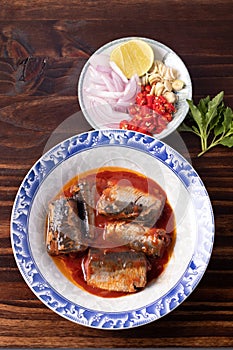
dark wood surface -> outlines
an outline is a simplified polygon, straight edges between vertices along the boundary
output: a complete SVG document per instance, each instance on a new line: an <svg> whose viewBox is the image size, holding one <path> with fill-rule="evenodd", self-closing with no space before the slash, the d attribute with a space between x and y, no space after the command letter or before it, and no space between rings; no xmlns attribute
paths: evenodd
<svg viewBox="0 0 233 350"><path fill-rule="evenodd" d="M233 347L233 234L232 230L233 214L233 193L232 150L221 146L215 148L200 158L196 158L199 151L199 139L189 134L181 134L185 143L193 165L202 179L209 193L215 215L216 231L213 253L205 275L195 290L183 304L162 319L135 329L120 331L106 331L91 329L69 322L48 309L29 289L16 266L10 242L10 218L13 202L18 188L27 172L43 152L52 132L71 115L78 112L80 117L76 132L91 129L80 113L76 91L80 72L88 57L101 46L111 40L132 35L148 37L159 41L175 50L185 62L192 78L194 101L209 94L213 96L221 90L225 91L224 102L233 108L233 0L175 1L128 1L32 0L9 0L0 2L0 187L0 347L47 348L61 347L65 348L112 347L134 348L143 347Z"/></svg>

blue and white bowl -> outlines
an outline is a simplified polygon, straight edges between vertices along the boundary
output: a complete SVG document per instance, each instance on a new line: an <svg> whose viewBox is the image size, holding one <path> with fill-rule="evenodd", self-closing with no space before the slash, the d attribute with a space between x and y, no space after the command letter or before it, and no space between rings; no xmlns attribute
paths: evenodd
<svg viewBox="0 0 233 350"><path fill-rule="evenodd" d="M176 151L161 141L137 132L107 129L87 132L70 138L58 144L41 157L30 170L23 181L18 191L12 211L11 226L11 238L14 255L19 269L27 284L38 298L48 307L59 315L78 324L101 329L124 329L143 325L159 319L178 307L193 291L202 277L207 267L211 255L214 238L214 219L209 196L199 176L189 163ZM58 192L65 183L79 173L104 166L115 166L135 170L155 180L166 192L170 203L175 213L177 236L173 253L167 266L158 279L152 282L142 291L135 294L117 298L103 298L89 293L81 289L68 280L58 269L46 251L44 235L48 203Z"/></svg>

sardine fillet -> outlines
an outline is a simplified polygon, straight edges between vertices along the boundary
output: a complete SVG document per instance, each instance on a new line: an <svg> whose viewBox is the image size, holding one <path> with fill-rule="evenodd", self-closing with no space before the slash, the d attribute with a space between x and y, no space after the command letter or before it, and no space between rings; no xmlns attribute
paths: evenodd
<svg viewBox="0 0 233 350"><path fill-rule="evenodd" d="M89 249L88 258L86 266L86 280L88 285L110 291L128 292L130 293L135 292L139 289L144 288L147 282L147 273L148 265L147 260L144 254L131 251L109 251L93 248Z"/></svg>
<svg viewBox="0 0 233 350"><path fill-rule="evenodd" d="M99 214L103 215L117 219L132 219L136 218L136 222L143 222L148 225L150 224L152 225L156 223L161 214L165 204L166 198L165 194L158 190L151 194L145 193L141 191L130 186L124 186L115 185L108 187L104 190L97 203L97 210Z"/></svg>
<svg viewBox="0 0 233 350"><path fill-rule="evenodd" d="M80 220L77 214L77 203L72 200L68 200L63 198L50 202L49 207L47 227L46 242L47 251L50 255L54 255L65 254L73 252L78 252L86 250L87 246L83 244L82 233L80 229L81 225Z"/></svg>
<svg viewBox="0 0 233 350"><path fill-rule="evenodd" d="M107 243L108 241L110 246L119 246L126 245L130 248L138 252L142 252L150 256L162 257L165 250L171 242L171 237L167 234L165 230L160 228L149 228L144 226L140 224L132 223L124 221L120 222L116 221L114 222L110 222L105 226L104 233L104 238Z"/></svg>
<svg viewBox="0 0 233 350"><path fill-rule="evenodd" d="M82 228L82 232L86 239L91 240L95 239L95 212L94 195L95 186L85 181L78 183L77 186L73 186L71 189L72 195L73 195L73 199L77 201L77 209L80 220L81 218Z"/></svg>

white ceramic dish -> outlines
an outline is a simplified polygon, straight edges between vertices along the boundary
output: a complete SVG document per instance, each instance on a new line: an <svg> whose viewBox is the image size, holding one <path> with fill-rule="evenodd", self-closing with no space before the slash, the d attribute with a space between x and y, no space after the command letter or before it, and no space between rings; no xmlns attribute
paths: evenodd
<svg viewBox="0 0 233 350"><path fill-rule="evenodd" d="M214 237L214 219L208 194L199 176L188 162L172 148L162 142L146 135L129 131L117 130L96 130L72 137L60 143L41 157L28 173L22 183L17 194L12 212L11 225L11 239L15 258L20 271L26 282L38 298L47 306L61 316L76 323L91 327L105 329L123 329L139 326L157 320L171 311L187 298L194 289L204 274L211 255ZM170 203L174 211L177 229L177 238L172 256L166 268L156 281L151 282L142 292L118 298L104 298L90 294L73 284L58 270L51 257L47 254L44 239L45 225L48 203L58 192L67 181L77 174L92 169L104 166L118 166L135 170L155 180L166 192Z"/></svg>
<svg viewBox="0 0 233 350"><path fill-rule="evenodd" d="M90 65L90 60L93 60L93 56L102 55L110 56L111 51L120 44L129 40L136 39L140 39L148 43L152 48L155 55L155 59L163 61L163 63L170 67L175 68L179 73L179 78L185 82L185 87L178 92L178 102L176 106L177 111L174 115L173 119L163 131L159 134L154 135L158 139L162 139L166 137L179 127L187 114L189 108L186 100L192 98L192 85L189 73L185 65L181 59L172 49L157 41L146 38L138 37L127 37L109 42L97 50L86 63L80 75L78 87L78 96L81 109L86 119L94 129L108 128L112 128L112 123L110 124L105 119L101 120L97 116L91 105L84 88L89 87L90 71L89 69ZM119 122L114 125L115 128L119 128L119 124L122 118L119 118Z"/></svg>

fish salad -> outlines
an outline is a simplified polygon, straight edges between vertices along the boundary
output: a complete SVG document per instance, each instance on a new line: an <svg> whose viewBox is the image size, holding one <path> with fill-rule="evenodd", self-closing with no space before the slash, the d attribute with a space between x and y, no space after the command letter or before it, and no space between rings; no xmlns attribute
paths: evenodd
<svg viewBox="0 0 233 350"><path fill-rule="evenodd" d="M140 291L163 271L172 253L175 241L175 220L173 211L167 199L166 194L156 182L134 171L121 168L109 167L94 170L84 174L80 174L69 181L49 204L48 211L46 234L46 250L63 273L67 277L75 284L87 291L100 296L110 297L123 295Z"/></svg>

